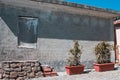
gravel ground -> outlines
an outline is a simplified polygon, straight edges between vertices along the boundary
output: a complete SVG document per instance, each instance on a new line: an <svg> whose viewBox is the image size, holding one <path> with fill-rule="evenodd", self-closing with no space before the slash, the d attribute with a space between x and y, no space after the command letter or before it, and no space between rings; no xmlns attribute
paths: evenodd
<svg viewBox="0 0 120 80"><path fill-rule="evenodd" d="M120 80L120 69L117 69L117 70L102 72L96 72L93 70L86 70L85 73L77 75L69 75L71 76L68 75L64 72L59 72L58 75L60 76L52 77L46 77L40 78L30 79L33 80Z"/></svg>

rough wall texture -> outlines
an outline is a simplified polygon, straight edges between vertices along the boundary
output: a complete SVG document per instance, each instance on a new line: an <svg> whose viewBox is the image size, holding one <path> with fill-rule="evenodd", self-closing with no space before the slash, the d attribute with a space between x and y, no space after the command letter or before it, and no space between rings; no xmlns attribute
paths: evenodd
<svg viewBox="0 0 120 80"><path fill-rule="evenodd" d="M81 46L82 44L83 48L83 52L81 61L84 65L85 63L86 68L92 68L93 64L92 64L95 60L94 51L93 51L95 46L98 42L103 40L113 42L114 38L113 28L112 21L113 20L109 19L97 17L85 15L77 14L74 12L70 12L58 10L54 10L54 8L49 8L49 6L46 6L43 4L40 4L45 6L46 7L39 7L39 9L32 8L32 6L28 8L29 7L21 7L9 5L1 4L2 8L1 6L0 23L0 61L17 60L38 60L43 64L47 64L52 66L58 71L65 71L64 68L66 60L67 56L68 58L69 49L72 48L73 42L73 40L78 40ZM18 17L21 16L27 16L38 17L39 19L38 31L37 48L35 49L18 48L17 36L18 34ZM57 7L55 6L54 6L55 8Z"/></svg>
<svg viewBox="0 0 120 80"><path fill-rule="evenodd" d="M5 80L23 80L33 78L43 77L43 74L41 64L37 61L5 61L7 62L2 62L0 65L0 79Z"/></svg>

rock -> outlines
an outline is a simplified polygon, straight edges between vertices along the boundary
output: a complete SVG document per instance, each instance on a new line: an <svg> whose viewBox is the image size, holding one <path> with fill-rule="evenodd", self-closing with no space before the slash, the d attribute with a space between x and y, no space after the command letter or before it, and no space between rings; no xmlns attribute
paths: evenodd
<svg viewBox="0 0 120 80"><path fill-rule="evenodd" d="M10 79L16 79L17 77L17 72L10 72Z"/></svg>
<svg viewBox="0 0 120 80"><path fill-rule="evenodd" d="M39 72L35 73L35 75L38 79L38 77L43 77L43 73L42 72Z"/></svg>
<svg viewBox="0 0 120 80"><path fill-rule="evenodd" d="M3 77L2 73L1 75L0 73L0 79L4 78Z"/></svg>
<svg viewBox="0 0 120 80"><path fill-rule="evenodd" d="M28 74L24 71L25 72L18 72L18 76L21 77L23 77L27 75Z"/></svg>
<svg viewBox="0 0 120 80"><path fill-rule="evenodd" d="M25 80L24 77L19 77L15 80Z"/></svg>
<svg viewBox="0 0 120 80"><path fill-rule="evenodd" d="M30 72L32 73L27 73L28 78L35 78L35 76L34 72Z"/></svg>

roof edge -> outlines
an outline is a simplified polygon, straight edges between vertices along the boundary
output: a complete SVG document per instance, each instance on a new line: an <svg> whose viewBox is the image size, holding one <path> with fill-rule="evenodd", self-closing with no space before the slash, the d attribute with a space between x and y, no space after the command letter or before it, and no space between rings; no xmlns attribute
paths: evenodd
<svg viewBox="0 0 120 80"><path fill-rule="evenodd" d="M73 7L87 9L97 11L110 13L115 14L120 14L120 11L118 11L110 9L100 8L86 5L80 4L69 2L57 0L29 0L32 1L38 2L49 3L61 5Z"/></svg>

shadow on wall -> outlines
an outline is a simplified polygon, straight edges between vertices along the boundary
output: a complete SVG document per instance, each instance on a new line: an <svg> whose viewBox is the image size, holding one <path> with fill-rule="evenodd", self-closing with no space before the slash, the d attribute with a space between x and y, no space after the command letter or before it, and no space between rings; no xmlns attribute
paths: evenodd
<svg viewBox="0 0 120 80"><path fill-rule="evenodd" d="M70 14L66 12L62 12L48 11L47 10L41 11L29 9L21 10L20 9L18 10L15 8L7 8L3 7L1 14L2 19L3 19L10 29L14 34L16 37L18 34L19 29L18 26L19 26L18 21L18 17L19 15L26 16L26 15L29 16L38 17L39 19L37 31L37 37L40 38L47 38L60 39L77 40L99 41L104 40L109 41L113 41L113 39L115 38L111 39L111 35L113 38L113 32L111 32L112 30L110 20L96 17L82 15L74 14Z"/></svg>

